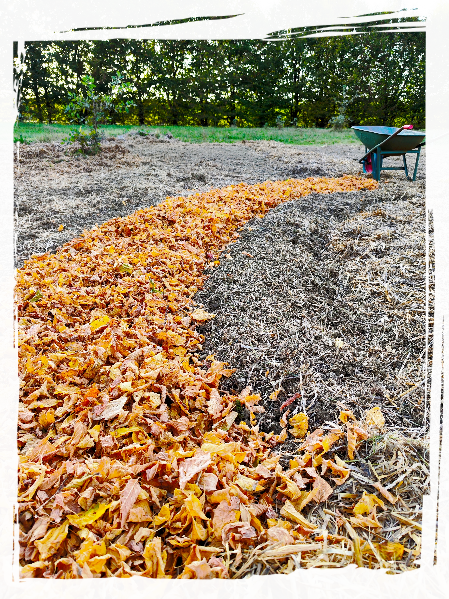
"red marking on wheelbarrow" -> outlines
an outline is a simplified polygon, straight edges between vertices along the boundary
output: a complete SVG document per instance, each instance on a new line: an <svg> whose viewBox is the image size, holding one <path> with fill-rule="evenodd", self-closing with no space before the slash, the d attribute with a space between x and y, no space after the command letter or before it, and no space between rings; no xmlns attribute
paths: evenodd
<svg viewBox="0 0 449 599"><path fill-rule="evenodd" d="M364 163L364 171L368 174L372 174L373 168L372 170L372 166L371 153L365 158Z"/></svg>

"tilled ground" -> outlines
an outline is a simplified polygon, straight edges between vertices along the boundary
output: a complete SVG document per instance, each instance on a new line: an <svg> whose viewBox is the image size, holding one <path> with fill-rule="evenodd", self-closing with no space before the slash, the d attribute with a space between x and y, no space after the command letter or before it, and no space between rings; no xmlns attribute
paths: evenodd
<svg viewBox="0 0 449 599"><path fill-rule="evenodd" d="M280 206L244 227L239 240L224 253L196 300L217 316L203 327L203 357L212 353L238 370L225 384L237 392L249 385L263 397L267 411L261 418L262 428L280 431L281 404L296 393L297 397L288 407L290 415L305 409L313 427L335 417L338 401L343 401L358 415L373 405L381 405L389 426L418 434L423 432L425 407L425 243L424 156L415 183L406 180L403 172L382 174L382 183L377 191L326 195L314 194ZM37 144L21 147L20 161L16 163L17 266L33 254L51 251L95 225L157 203L167 196L185 195L237 183L360 173L360 146L296 147L273 142L251 142L231 144L188 144L176 140L128 135L123 139L104 142L104 151L95 157L67 156L67 148L58 144ZM269 399L273 391L280 391L275 399Z"/></svg>

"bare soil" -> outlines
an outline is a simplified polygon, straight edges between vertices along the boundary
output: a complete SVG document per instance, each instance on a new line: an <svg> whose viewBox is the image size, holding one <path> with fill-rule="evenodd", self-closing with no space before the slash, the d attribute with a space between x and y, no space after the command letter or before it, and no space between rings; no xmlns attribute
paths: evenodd
<svg viewBox="0 0 449 599"><path fill-rule="evenodd" d="M307 412L312 428L335 418L338 402L344 402L358 416L373 405L380 405L388 425L412 436L422 436L426 430L425 363L425 155L423 151L416 183L407 181L402 171L383 173L378 191L326 195L312 194L297 201L281 205L262 218L253 220L243 228L239 240L222 253L220 265L208 272L208 279L195 300L217 316L202 327L204 338L202 358L212 353L237 370L224 386L238 392L248 385L261 394L267 411L259 418L262 429L280 431L281 403L296 394L297 398L288 406L288 418L299 411ZM72 156L62 144L34 144L22 147L16 165L16 263L19 268L29 256L53 250L95 225L157 203L169 196L183 196L242 182L251 183L280 179L362 174L358 160L364 152L361 145L295 146L272 142L190 144L171 139L128 135L103 143L103 151L95 157ZM269 397L279 389L276 400Z"/></svg>

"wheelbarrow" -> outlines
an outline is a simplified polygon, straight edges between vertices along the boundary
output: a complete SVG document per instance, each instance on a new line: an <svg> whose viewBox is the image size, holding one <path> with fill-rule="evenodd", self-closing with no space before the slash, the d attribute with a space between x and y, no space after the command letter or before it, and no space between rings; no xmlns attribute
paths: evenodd
<svg viewBox="0 0 449 599"><path fill-rule="evenodd" d="M425 144L424 140L425 136L424 132L413 130L413 125L405 125L400 128L381 126L353 126L352 128L356 135L365 146L365 154L359 161L363 166L364 173L372 174L373 178L379 181L381 170L404 170L407 178L409 177L406 159L406 154L416 154L415 163L412 180L415 181L419 160L421 148ZM402 156L403 160L403 166L397 166L391 167L383 166L384 159L390 156Z"/></svg>

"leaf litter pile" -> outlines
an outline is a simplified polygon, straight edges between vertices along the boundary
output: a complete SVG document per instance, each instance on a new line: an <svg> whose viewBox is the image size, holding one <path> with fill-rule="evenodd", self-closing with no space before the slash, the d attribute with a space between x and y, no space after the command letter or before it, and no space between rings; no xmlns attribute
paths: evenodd
<svg viewBox="0 0 449 599"><path fill-rule="evenodd" d="M22 577L79 578L140 575L155 578L239 578L254 574L289 573L299 567L341 567L349 564L398 572L412 567L420 552L419 507L413 511L426 477L424 444L395 432L382 434L386 419L378 404L358 415L347 402L337 402L335 422L309 422L306 406L291 412L298 395L287 398L277 410L282 413L280 432L263 429L266 401L249 384L238 391L228 388L234 371L213 355L203 356L203 329L215 316L193 302L196 292L202 288L208 271L220 268L219 252L238 237L237 229L281 204L307 196L377 189L374 181L346 176L334 179L315 178L250 185L241 184L183 198L177 197L124 218L115 218L63 246L54 254L31 257L17 273L16 299L18 312L20 381L19 428L19 490L20 558ZM360 452L369 454L368 468L360 468ZM269 397L273 405L278 404L279 387Z"/></svg>

